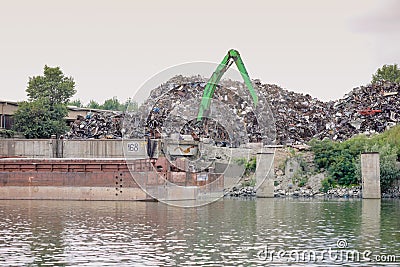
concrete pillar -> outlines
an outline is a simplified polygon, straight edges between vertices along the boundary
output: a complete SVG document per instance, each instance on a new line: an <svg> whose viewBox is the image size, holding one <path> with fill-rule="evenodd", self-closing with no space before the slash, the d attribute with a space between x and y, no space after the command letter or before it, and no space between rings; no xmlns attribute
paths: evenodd
<svg viewBox="0 0 400 267"><path fill-rule="evenodd" d="M256 196L262 198L270 197L274 197L274 170L273 166L274 158L274 152L258 152L256 160L257 160L256 175Z"/></svg>
<svg viewBox="0 0 400 267"><path fill-rule="evenodd" d="M381 199L380 178L380 165L379 161L380 157L378 152L369 152L367 153L361 153L361 160L362 182L362 190L363 198L368 199Z"/></svg>

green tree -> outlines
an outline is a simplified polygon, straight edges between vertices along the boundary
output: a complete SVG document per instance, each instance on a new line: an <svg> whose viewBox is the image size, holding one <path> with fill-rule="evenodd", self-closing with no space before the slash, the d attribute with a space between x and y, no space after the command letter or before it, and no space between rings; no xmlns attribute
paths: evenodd
<svg viewBox="0 0 400 267"><path fill-rule="evenodd" d="M20 103L18 109L14 115L15 120L14 125L14 129L23 134L27 138L50 138L54 134L61 134L65 133L67 127L64 119L67 114L67 110L64 104L58 104L51 106L45 99L41 99L34 101L27 101Z"/></svg>
<svg viewBox="0 0 400 267"><path fill-rule="evenodd" d="M57 135L65 133L67 127L64 119L67 114L67 110L66 105L71 97L75 94L75 83L72 77L66 78L59 67L51 68L46 65L44 68L44 75L40 76L30 77L26 91L30 100L20 103L18 110L14 115L14 129L24 134L25 138L48 138L53 134Z"/></svg>
<svg viewBox="0 0 400 267"><path fill-rule="evenodd" d="M397 65L398 64L395 64L391 65L384 65L376 71L376 72L372 77L372 83L375 83L379 81L388 81L393 82L400 83L400 70Z"/></svg>
<svg viewBox="0 0 400 267"><path fill-rule="evenodd" d="M115 97L105 100L103 104L100 104L94 100L91 100L86 107L88 108L95 109L100 109L118 111L125 111L129 108L129 111L137 111L138 107L137 102L133 101L130 97L123 103L122 103L118 100L116 96L113 96Z"/></svg>
<svg viewBox="0 0 400 267"><path fill-rule="evenodd" d="M90 100L90 101L86 107L92 109L101 109L101 105L97 102L94 100Z"/></svg>
<svg viewBox="0 0 400 267"><path fill-rule="evenodd" d="M46 65L44 68L44 76L38 76L30 77L26 91L28 95L30 101L32 101L40 99L44 99L50 103L50 105L59 104L66 104L69 100L76 92L75 87L75 83L72 77L65 77L59 67L50 68Z"/></svg>
<svg viewBox="0 0 400 267"><path fill-rule="evenodd" d="M82 101L79 99L75 99L77 100L73 100L68 102L68 105L72 106L81 107L79 108L83 107Z"/></svg>
<svg viewBox="0 0 400 267"><path fill-rule="evenodd" d="M114 96L113 98L105 100L101 108L107 110L114 110L116 111L121 110L122 104L120 104L119 100Z"/></svg>

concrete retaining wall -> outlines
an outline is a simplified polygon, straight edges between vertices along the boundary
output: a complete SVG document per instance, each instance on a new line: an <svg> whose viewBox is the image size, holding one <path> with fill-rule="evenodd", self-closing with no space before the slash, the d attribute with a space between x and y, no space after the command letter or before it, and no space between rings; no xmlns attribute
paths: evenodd
<svg viewBox="0 0 400 267"><path fill-rule="evenodd" d="M38 158L53 157L53 145L54 139L39 139L35 140L15 139L0 139L0 157L33 157Z"/></svg>
<svg viewBox="0 0 400 267"><path fill-rule="evenodd" d="M9 157L49 158L125 158L124 151L129 158L145 158L147 155L147 142L141 139L129 140L67 140L45 139L0 139L0 158ZM157 149L155 155L157 155Z"/></svg>

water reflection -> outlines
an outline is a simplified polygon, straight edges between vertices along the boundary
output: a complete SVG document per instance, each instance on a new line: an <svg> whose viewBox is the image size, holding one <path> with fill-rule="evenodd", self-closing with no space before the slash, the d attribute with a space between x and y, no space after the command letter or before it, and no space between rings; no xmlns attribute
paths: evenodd
<svg viewBox="0 0 400 267"><path fill-rule="evenodd" d="M258 257L259 250L267 245L270 250L296 250L305 249L322 250L329 247L336 248L336 243L339 238L346 240L349 248L363 250L370 249L375 253L400 254L400 200L300 200L278 199L236 200L226 199L205 207L183 209L152 202L90 202L68 201L0 201L0 266L20 266L24 265L39 266L44 264L61 266L65 265L74 266L88 265L95 266L177 266L266 265L267 263ZM376 266L377 263L364 263L349 262L347 266ZM283 266L278 262L268 262L269 265ZM327 262L314 262L314 266L323 265Z"/></svg>
<svg viewBox="0 0 400 267"><path fill-rule="evenodd" d="M380 223L381 219L380 217L381 203L381 199L364 199L362 202L362 218L361 227L363 235L361 237L360 244L364 247L368 247L373 248L375 252L380 250L381 245L380 240L381 242L380 233Z"/></svg>

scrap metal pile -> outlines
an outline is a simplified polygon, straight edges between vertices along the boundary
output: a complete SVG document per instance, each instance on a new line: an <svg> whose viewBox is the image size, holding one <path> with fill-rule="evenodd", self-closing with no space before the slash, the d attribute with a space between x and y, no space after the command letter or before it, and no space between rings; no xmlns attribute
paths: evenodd
<svg viewBox="0 0 400 267"><path fill-rule="evenodd" d="M130 133L126 138L140 138L148 134L151 138L161 138L163 133L168 137L174 134L179 134L183 136L192 136L193 139L201 138L213 139L216 143L224 146L229 145L236 147L248 142L259 142L263 136L263 132L255 115L251 108L252 102L246 92L246 86L241 83L229 81L222 81L214 93L214 97L216 104L212 106L213 111L211 116L199 122L196 121L197 114L201 98L207 81L198 76L189 78L177 76L152 91L149 97L143 105L139 108L139 112L134 116L124 122L133 122L124 124L124 133ZM260 108L265 104L261 99L258 104ZM135 129L145 129L143 132L135 131ZM228 109L233 112L226 111ZM268 117L267 113L264 117Z"/></svg>
<svg viewBox="0 0 400 267"><path fill-rule="evenodd" d="M222 80L213 97L230 110L222 112L222 116L218 117L218 124L212 120L208 120L208 125L200 124L195 121L182 125L182 116L196 117L199 105L207 80L199 76L191 77L176 76L153 90L138 112L124 114L124 125L114 118L100 115L101 119L93 119L77 120L71 127L69 138L119 138L124 134L129 138L141 138L147 135L154 138L160 138L162 134L172 134L177 131L183 135L192 135L193 138L208 137L237 146L246 141L253 142L259 142L264 129L260 129L260 125L251 109L252 105L244 84L239 82L228 80ZM382 132L388 128L397 124L400 119L400 85L388 82L381 82L371 85L357 87L341 99L334 101L324 102L305 94L290 92L275 85L263 84L258 80L254 80L255 87L269 103L272 114L265 113L269 120L273 122L272 115L276 126L276 144L304 144L313 138L322 139L327 138L340 141L345 140L359 133L367 133ZM185 105L183 109L175 108L188 101L193 101L192 105ZM226 134L232 132L236 134L234 140ZM267 129L271 134L275 136L275 129ZM176 115L172 110L178 110Z"/></svg>
<svg viewBox="0 0 400 267"><path fill-rule="evenodd" d="M300 144L308 142L313 138L322 139L327 138L340 141L346 140L359 133L371 134L376 132L380 133L397 124L400 118L400 84L388 82L381 82L355 88L341 99L335 101L323 102L309 96L284 90L275 85L262 84L256 80L257 85L261 91L270 102L272 111L276 121L278 144Z"/></svg>
<svg viewBox="0 0 400 267"><path fill-rule="evenodd" d="M111 112L95 113L89 112L85 117L78 115L76 120L70 124L70 130L64 137L68 139L115 139L122 138L121 127L121 121L122 115L117 112Z"/></svg>

